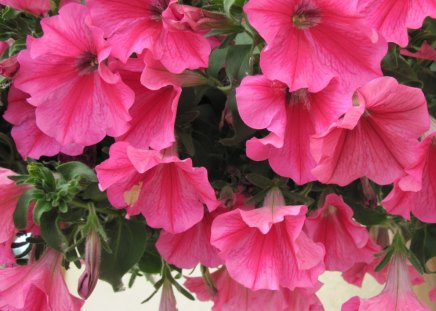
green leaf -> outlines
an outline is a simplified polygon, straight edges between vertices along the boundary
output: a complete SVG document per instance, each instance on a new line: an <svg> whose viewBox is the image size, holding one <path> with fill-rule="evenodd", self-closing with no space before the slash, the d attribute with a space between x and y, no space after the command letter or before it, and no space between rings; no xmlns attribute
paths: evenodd
<svg viewBox="0 0 436 311"><path fill-rule="evenodd" d="M139 221L122 219L118 219L106 225L105 230L109 240L108 244L112 252L109 253L103 249L100 272L100 278L106 281L112 285L115 292L123 289L122 278L125 273L139 261L144 252L147 239L145 224Z"/></svg>
<svg viewBox="0 0 436 311"><path fill-rule="evenodd" d="M392 247L388 249L385 256L381 262L376 266L375 271L376 272L378 272L382 270L390 261L394 253L394 248Z"/></svg>
<svg viewBox="0 0 436 311"><path fill-rule="evenodd" d="M264 177L261 175L255 173L251 173L246 175L247 180L254 185L262 189L270 188L273 184L273 181L268 178Z"/></svg>
<svg viewBox="0 0 436 311"><path fill-rule="evenodd" d="M375 208L366 208L359 204L355 204L357 205L350 205L353 209L354 213L353 218L360 223L366 226L370 226L377 225L381 224L386 221L386 214L384 210L382 208L378 207L374 209Z"/></svg>
<svg viewBox="0 0 436 311"><path fill-rule="evenodd" d="M70 180L74 179L79 178L82 180L90 182L98 182L97 178L93 170L81 162L73 161L74 162L69 162L62 164L57 167L57 171L63 176L65 180Z"/></svg>
<svg viewBox="0 0 436 311"><path fill-rule="evenodd" d="M31 188L23 193L18 202L13 216L15 227L22 230L26 228L27 227L28 219L28 211L30 203L35 200L35 194L40 192L41 191L34 188Z"/></svg>
<svg viewBox="0 0 436 311"><path fill-rule="evenodd" d="M231 8L234 6L239 8L243 8L242 7L245 2L245 0L224 0L223 3L224 11L226 14L226 15L230 17L231 15Z"/></svg>
<svg viewBox="0 0 436 311"><path fill-rule="evenodd" d="M215 78L219 78L219 72L225 67L226 57L227 59L228 48L223 48L221 49L217 49L213 50L210 56L209 61L209 65L207 69L207 75Z"/></svg>
<svg viewBox="0 0 436 311"><path fill-rule="evenodd" d="M51 203L43 199L41 199L36 202L35 207L33 211L33 218L35 223L37 224L41 224L41 217L42 217L44 213L48 212L53 209L53 207Z"/></svg>
<svg viewBox="0 0 436 311"><path fill-rule="evenodd" d="M425 265L427 261L431 258L436 256L436 224L426 224L425 226L415 231L413 234L411 242L410 249L414 254L418 258L422 265Z"/></svg>
<svg viewBox="0 0 436 311"><path fill-rule="evenodd" d="M58 214L56 210L52 210L42 214L40 218L40 225L41 235L44 240L50 247L55 249L63 253L67 248L68 244L65 236L60 228L60 222L58 219Z"/></svg>
<svg viewBox="0 0 436 311"><path fill-rule="evenodd" d="M187 298L193 301L195 301L195 300L194 296L177 282L173 277L170 277L168 278L173 286L183 295Z"/></svg>
<svg viewBox="0 0 436 311"><path fill-rule="evenodd" d="M161 272L162 266L162 260L159 255L155 252L149 251L145 251L143 255L138 263L139 269L144 272L150 274L156 274Z"/></svg>
<svg viewBox="0 0 436 311"><path fill-rule="evenodd" d="M247 75L251 74L250 65L250 61L252 49L252 45L235 45L229 47L226 59L226 70L228 78L232 85L239 85L240 80Z"/></svg>
<svg viewBox="0 0 436 311"><path fill-rule="evenodd" d="M151 295L143 301L140 303L143 304L147 302L152 299L162 286L164 282L164 278L161 279L157 282L154 284L155 289Z"/></svg>

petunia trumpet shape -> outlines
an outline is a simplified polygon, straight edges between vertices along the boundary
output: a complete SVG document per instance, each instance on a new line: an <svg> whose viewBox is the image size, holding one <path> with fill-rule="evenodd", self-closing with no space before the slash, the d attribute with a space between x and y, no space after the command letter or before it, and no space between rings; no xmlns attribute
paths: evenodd
<svg viewBox="0 0 436 311"><path fill-rule="evenodd" d="M50 4L50 0L0 0L0 4L6 5L11 7L17 10L22 10L30 13L36 15L44 15L49 12L51 8Z"/></svg>
<svg viewBox="0 0 436 311"><path fill-rule="evenodd" d="M220 208L211 213L206 212L202 220L191 228L183 232L176 234L172 234L161 230L158 241L156 243L156 247L162 258L169 263L184 269L191 269L200 264L209 267L215 267L223 263L218 254L218 250L210 244L211 230L212 222L216 216L225 212L225 208Z"/></svg>
<svg viewBox="0 0 436 311"><path fill-rule="evenodd" d="M176 0L136 0L132 1L116 0L90 0L88 4L94 22L103 29L110 43L113 47L112 54L125 63L132 53L140 54L145 49L149 49L154 57L161 62L170 72L180 73L187 69L207 68L211 46L203 35L192 30L189 24L180 19L180 7Z"/></svg>
<svg viewBox="0 0 436 311"><path fill-rule="evenodd" d="M342 197L335 194L329 194L325 199L323 206L315 211L305 222L305 231L310 238L315 242L321 242L325 247L326 254L324 261L327 270L336 271L345 271L349 269L357 262L371 263L374 259L374 255L382 250L371 238L367 229L353 220L353 210L343 201Z"/></svg>
<svg viewBox="0 0 436 311"><path fill-rule="evenodd" d="M356 92L353 101L353 107L338 121L331 126L328 131L320 135L313 136L311 142L312 154L318 164L312 172L321 183L332 183L344 186L356 179L365 176L378 184L383 185L389 184L404 175L404 169L412 165L416 158L415 152L418 145L418 138L429 128L429 116L426 101L422 91L416 88L401 85L392 77L381 77L370 82Z"/></svg>
<svg viewBox="0 0 436 311"><path fill-rule="evenodd" d="M406 170L409 175L395 182L393 190L389 194L381 203L390 214L400 215L409 220L411 213L423 222L436 223L436 203L435 199L436 195L436 132L434 132L421 141L417 151L418 157L413 166Z"/></svg>
<svg viewBox="0 0 436 311"><path fill-rule="evenodd" d="M212 224L212 230L211 243L220 250L220 256L224 261L230 275L237 282L253 290L264 289L276 290L284 286L292 290L298 287L304 287L309 288L315 286L319 276L324 270L323 260L325 252L323 246L310 240L302 230L307 210L307 206L286 206L280 190L272 189L265 198L264 207L247 211L238 209L218 216Z"/></svg>
<svg viewBox="0 0 436 311"><path fill-rule="evenodd" d="M39 260L27 265L8 268L0 269L0 309L11 311L38 311L42 310L61 311L79 311L84 302L70 294L64 280L61 263L62 263L62 254L50 249L45 252Z"/></svg>
<svg viewBox="0 0 436 311"><path fill-rule="evenodd" d="M109 200L115 208L126 208L128 215L135 215L141 213L145 216L148 225L155 228L162 228L166 231L175 234L185 231L202 220L204 213L204 204L211 213L220 203L216 200L214 191L208 181L206 168L193 168L191 159L180 160L175 154L174 147L161 151L137 149L125 142L118 142L111 146L109 159L96 167L101 190L107 190Z"/></svg>
<svg viewBox="0 0 436 311"><path fill-rule="evenodd" d="M28 157L35 159L38 159L42 156L53 156L61 152L73 156L80 155L83 151L84 146L73 144L63 146L54 139L41 131L37 126L35 118L35 107L31 105L27 102L29 95L15 88L15 86L11 86L8 96L8 108L3 116L5 120L14 125L11 132L13 138L19 152L24 159Z"/></svg>
<svg viewBox="0 0 436 311"><path fill-rule="evenodd" d="M213 311L234 311L239 310L262 311L266 310L283 311L293 310L304 311L319 311L324 310L320 302L315 293L319 285L312 289L307 289L297 288L292 291L286 288L281 288L275 291L271 290L260 290L254 291L249 289L234 281L224 267L209 275L215 287L214 289L206 285L205 280L200 277L196 277L192 278L188 277L184 285L197 296L200 301L206 301L213 300L214 304L212 308Z"/></svg>
<svg viewBox="0 0 436 311"><path fill-rule="evenodd" d="M387 44L383 40L379 40L372 30L364 24L364 20L358 15L356 1L324 0L251 0L243 7L250 22L268 44L261 54L260 64L263 72L269 79L285 82L292 92L302 88L307 88L312 92L317 92L324 88L333 77L338 77L348 90L352 92L370 80L382 75L380 62L387 50Z"/></svg>
<svg viewBox="0 0 436 311"><path fill-rule="evenodd" d="M102 30L92 25L87 7L75 3L67 5L60 9L59 15L43 19L41 23L44 34L41 38L28 40L28 49L21 52L18 58L21 67L15 79L15 87L31 95L27 102L36 107L36 124L44 133L54 138L63 146L71 144L90 145L97 143L107 135L118 136L126 132L129 127L128 122L131 118L128 112L134 101L134 93L121 80L120 76L109 69L105 62L112 50L104 39Z"/></svg>
<svg viewBox="0 0 436 311"><path fill-rule="evenodd" d="M253 138L246 143L247 157L257 161L268 160L272 168L277 174L291 178L298 184L303 184L316 179L310 171L317 165L310 152L310 137L315 134L323 132L351 106L351 97L344 92L336 79L332 80L326 88L316 93L311 93L305 88L291 93L286 84L276 81L270 81L264 76L247 76L241 83L236 92L238 111L244 123L253 128L260 129L266 128L270 131L269 135L261 139Z"/></svg>
<svg viewBox="0 0 436 311"><path fill-rule="evenodd" d="M159 311L177 311L176 304L176 300L171 282L168 279L163 282L161 298L159 307Z"/></svg>
<svg viewBox="0 0 436 311"><path fill-rule="evenodd" d="M358 297L354 297L347 301L342 307L342 311L371 311L375 310L396 311L408 311L412 310L417 311L425 311L430 309L422 304L413 292L412 286L405 257L404 259L401 255L395 255L389 269L387 282L383 291L378 295L372 298L364 299Z"/></svg>
<svg viewBox="0 0 436 311"><path fill-rule="evenodd" d="M430 16L434 18L436 17L436 3L432 0L359 0L358 7L360 12L365 18L367 24L376 29L387 41L396 43L402 47L406 47L408 43L408 28L416 29L421 27L425 17Z"/></svg>

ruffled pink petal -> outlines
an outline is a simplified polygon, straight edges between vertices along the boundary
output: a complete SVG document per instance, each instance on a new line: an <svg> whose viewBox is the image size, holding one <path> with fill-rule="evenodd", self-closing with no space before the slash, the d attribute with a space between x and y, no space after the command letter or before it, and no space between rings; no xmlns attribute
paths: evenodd
<svg viewBox="0 0 436 311"><path fill-rule="evenodd" d="M119 136L128 130L130 117L128 110L133 103L134 93L121 81L119 76L110 73L103 61L108 55L110 49L104 40L102 31L90 24L88 9L82 5L70 4L60 9L60 14L43 20L42 25L44 32L43 37L31 41L30 50L22 51L18 57L21 68L16 77L15 82L16 87L30 94L29 103L37 107L36 112L36 124L43 132L57 140L62 146L71 144L90 145L97 143L106 135Z"/></svg>
<svg viewBox="0 0 436 311"><path fill-rule="evenodd" d="M269 79L284 81L292 91L307 87L312 92L317 92L324 88L333 77L337 76L346 87L351 92L368 81L382 75L380 62L386 52L387 47L386 42L375 37L371 30L365 26L362 19L358 16L356 1L349 2L345 5L336 1L321 1L283 0L279 1L257 0L251 0L244 8L250 22L259 32L267 42L267 46L261 54L261 67L264 73ZM303 14L303 21L308 20L308 25L300 26L292 20Z"/></svg>
<svg viewBox="0 0 436 311"><path fill-rule="evenodd" d="M403 47L407 46L408 42L408 36L407 29L409 28L416 29L421 27L426 16L436 17L436 3L431 0L404 0L400 1L392 0L359 0L359 9L361 13L365 18L368 24L376 29L387 41L396 43Z"/></svg>
<svg viewBox="0 0 436 311"><path fill-rule="evenodd" d="M246 147L248 158L259 161L268 159L273 170L280 175L292 178L298 184L303 184L315 180L311 172L316 164L310 152L310 136L323 131L351 106L351 99L341 88L336 80L331 81L327 87L318 93L309 93L305 90L290 92L286 85L277 81L270 81L263 76L245 77L237 91L237 104L241 117L246 124L254 128L266 128L272 133L261 139L254 138L248 141Z"/></svg>
<svg viewBox="0 0 436 311"><path fill-rule="evenodd" d="M412 171L420 177L420 189L410 189L410 183L405 183L404 179L394 184L394 188L382 202L382 204L390 214L402 215L405 219L410 219L410 212L423 222L436 223L436 203L434 199L436 196L436 131L423 140L417 150L418 157L414 166L408 171Z"/></svg>
<svg viewBox="0 0 436 311"><path fill-rule="evenodd" d="M215 267L223 263L218 254L218 250L210 243L212 220L218 215L226 211L222 208L212 213L206 212L202 220L191 228L184 232L177 234L173 234L163 231L161 231L159 238L156 244L156 248L164 259L171 264L175 265L180 268L187 269L191 269L200 264L209 267Z"/></svg>
<svg viewBox="0 0 436 311"><path fill-rule="evenodd" d="M290 310L309 311L323 310L321 303L314 293L317 289L304 289L298 288L292 291L286 288L281 288L277 291L265 290L261 290L253 291L244 287L232 279L226 269L223 268L211 274L212 279L216 287L216 293L211 293L211 289L207 287L203 279L199 277L193 278L188 277L184 285L197 296L200 301L214 300L212 311L227 310L244 310L257 311L270 310L285 311Z"/></svg>
<svg viewBox="0 0 436 311"><path fill-rule="evenodd" d="M333 125L323 134L312 137L311 146L312 154L319 165L312 172L322 183L334 183L343 186L364 175L377 183L383 185L391 183L403 175L405 168L410 167L416 159L415 151L418 144L417 138L429 128L429 117L425 98L419 89L398 84L394 78L384 77L372 81L358 90L358 96L355 100L356 105L351 108L340 121Z"/></svg>
<svg viewBox="0 0 436 311"><path fill-rule="evenodd" d="M51 8L50 5L50 0L0 0L0 4L6 5L18 10L21 10L26 11L35 15L44 15L49 12Z"/></svg>
<svg viewBox="0 0 436 311"><path fill-rule="evenodd" d="M352 209L343 201L342 197L335 194L329 194L326 198L323 206L315 211L305 222L305 230L308 235L313 241L322 243L325 247L326 253L324 261L327 270L338 271L345 271L351 268L355 263L360 262L371 263L374 259L374 255L382 249L380 248L373 250L375 243L371 241L369 234L366 228L355 222L352 217L353 215ZM350 254L356 254L351 257Z"/></svg>
<svg viewBox="0 0 436 311"><path fill-rule="evenodd" d="M10 268L0 269L0 306L5 307L5 310L21 311L28 310L32 311L47 310L72 311L79 311L83 305L84 301L73 296L69 292L64 279L61 264L62 255L53 250L47 250L43 256L36 262L25 266L19 266Z"/></svg>
<svg viewBox="0 0 436 311"><path fill-rule="evenodd" d="M220 255L224 260L227 268L233 279L243 285L254 290L261 289L269 289L276 290L281 287L292 289L296 287L312 287L316 282L318 276L324 269L322 260L324 255L323 247L312 242L301 230L304 219L305 208L300 207L300 215L295 215L294 206L288 211L288 207L265 207L251 211L245 212L238 209L219 216L215 220L212 226L212 234L211 241L213 245L220 249ZM258 228L263 228L270 222L274 223L266 234ZM251 214L259 213L258 218ZM275 218L276 210L279 216ZM267 212L264 211L269 209L269 218ZM244 218L249 220L247 224Z"/></svg>

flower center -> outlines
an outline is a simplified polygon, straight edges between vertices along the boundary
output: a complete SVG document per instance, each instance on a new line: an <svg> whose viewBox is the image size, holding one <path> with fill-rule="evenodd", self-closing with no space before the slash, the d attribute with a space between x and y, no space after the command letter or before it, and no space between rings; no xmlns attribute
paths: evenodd
<svg viewBox="0 0 436 311"><path fill-rule="evenodd" d="M98 61L97 56L93 54L90 52L83 52L79 57L76 62L76 67L80 74L82 75L86 75L91 73L97 70L98 68Z"/></svg>
<svg viewBox="0 0 436 311"><path fill-rule="evenodd" d="M295 27L299 29L307 29L313 27L317 25L321 22L321 13L317 8L306 2L301 2L295 11L292 17L292 21Z"/></svg>
<svg viewBox="0 0 436 311"><path fill-rule="evenodd" d="M303 105L308 111L311 109L310 96L310 95L307 89L300 89L291 93L288 88L285 89L286 103L291 106L299 105Z"/></svg>
<svg viewBox="0 0 436 311"><path fill-rule="evenodd" d="M170 0L153 0L150 4L148 9L150 13L151 19L156 20L161 20L162 16L162 14L167 8L169 4Z"/></svg>

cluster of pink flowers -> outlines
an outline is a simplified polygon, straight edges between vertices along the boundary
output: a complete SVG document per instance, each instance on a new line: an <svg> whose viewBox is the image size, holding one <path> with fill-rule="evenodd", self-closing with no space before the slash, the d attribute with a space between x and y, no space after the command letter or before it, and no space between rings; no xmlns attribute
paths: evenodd
<svg viewBox="0 0 436 311"><path fill-rule="evenodd" d="M88 0L84 6L78 1L63 1L59 14L48 17L49 1L0 0L0 3L44 17L41 21L43 35L39 38L27 37L27 48L6 63L0 61L0 73L12 80L5 119L13 125L12 135L22 157L40 158L61 153L74 156L108 136L115 138L107 160L96 167L100 190L106 191L113 208L126 210L128 217L143 214L149 227L162 229L156 247L165 261L180 268L190 269L200 265L219 269L211 275L216 288L211 288L200 278L188 278L185 285L201 300L214 300L213 310L321 310L323 306L315 294L321 285L317 279L325 271L340 271L349 283L360 284L366 272L373 273L380 282L388 281L380 296L369 299L352 298L341 310L380 310L397 304L404 310L427 310L413 294L407 265L403 257L395 255L387 271L373 272L383 246L376 243L365 228L353 219L353 210L339 194L331 193L322 198L317 209L309 214L307 205L287 205L279 187L269 189L260 208L245 203L248 198L238 192L228 205L218 199L204 167L194 167L191 159L179 158L175 130L176 113L183 87L207 84L207 79L203 73L216 42L206 37L207 27L219 18L199 8L180 4L175 0ZM420 28L426 15L436 18L436 3L432 0L249 0L244 8L248 21L267 43L259 55L262 75L246 76L236 90L237 109L243 122L251 128L268 130L267 136L250 138L246 143L246 156L255 161L267 160L274 172L301 185L314 181L345 186L360 178L367 178L380 186L394 183L394 188L381 204L388 212L410 220L411 214L423 222L436 223L436 131L431 130L426 98L420 89L400 84L393 78L383 76L380 64L388 49L388 41L405 48L408 42L407 28ZM0 169L0 197L8 197L0 205L0 264L8 267L0 270L0 310L80 310L83 301L70 295L63 279L61 267L62 254L48 249L40 259L25 266L16 266L10 246L17 232L13 224L13 213L19 197L27 189L6 178L13 172ZM417 54L402 50L402 54L436 61L436 51L426 42ZM165 283L161 310L176 310L170 283ZM29 231L38 229L29 221Z"/></svg>

